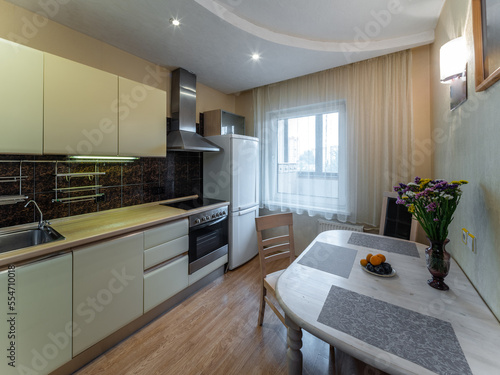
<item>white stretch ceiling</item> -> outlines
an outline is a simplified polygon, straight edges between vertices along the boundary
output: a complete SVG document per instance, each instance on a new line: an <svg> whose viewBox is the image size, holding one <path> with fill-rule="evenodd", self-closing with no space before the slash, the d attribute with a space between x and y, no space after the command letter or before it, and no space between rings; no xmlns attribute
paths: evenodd
<svg viewBox="0 0 500 375"><path fill-rule="evenodd" d="M434 31L444 0L209 0L7 0L11 3L44 15L57 22L145 59L171 69L182 67L196 74L199 82L226 93L235 93L256 87L409 48L432 43L434 39ZM179 18L181 25L176 27L169 23L170 18ZM252 53L258 53L261 58L257 62L251 59Z"/></svg>

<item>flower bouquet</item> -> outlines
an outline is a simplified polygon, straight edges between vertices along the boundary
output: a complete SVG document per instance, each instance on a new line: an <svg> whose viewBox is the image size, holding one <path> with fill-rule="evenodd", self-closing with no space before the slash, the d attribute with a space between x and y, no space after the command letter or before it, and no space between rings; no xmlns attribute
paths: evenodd
<svg viewBox="0 0 500 375"><path fill-rule="evenodd" d="M445 245L450 241L447 239L448 233L448 226L452 222L454 213L462 195L461 186L468 183L464 180L449 182L442 180L421 179L416 176L415 181L407 184L401 183L393 188L399 197L396 203L405 205L409 211L420 224L424 230L430 242L430 246L426 250L426 260L429 271L434 277L428 282L432 287L443 290L449 289L442 279L448 274L450 261L449 260L450 256L445 249Z"/></svg>

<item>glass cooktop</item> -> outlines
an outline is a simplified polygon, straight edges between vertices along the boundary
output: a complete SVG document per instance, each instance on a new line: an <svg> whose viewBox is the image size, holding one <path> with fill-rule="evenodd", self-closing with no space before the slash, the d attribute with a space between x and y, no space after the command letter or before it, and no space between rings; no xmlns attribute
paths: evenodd
<svg viewBox="0 0 500 375"><path fill-rule="evenodd" d="M177 202L171 203L162 203L161 205L187 210L191 210L205 206L226 202L225 201L208 198L197 198L199 199L195 199Z"/></svg>

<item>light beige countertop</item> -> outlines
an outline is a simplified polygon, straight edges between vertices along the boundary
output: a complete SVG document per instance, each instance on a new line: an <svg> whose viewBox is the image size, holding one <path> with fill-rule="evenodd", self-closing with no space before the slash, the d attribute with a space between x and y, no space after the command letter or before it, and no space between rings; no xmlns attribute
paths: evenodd
<svg viewBox="0 0 500 375"><path fill-rule="evenodd" d="M184 210L161 205L161 203L173 202L193 198L197 196L192 196L179 199L174 199L115 209L65 218L51 220L51 227L65 237L65 239L26 248L0 253L0 269L10 264L18 263L45 256L62 251L69 250L85 245L114 237L128 234L187 217L195 213L204 211L208 208L217 208L227 206L229 202L206 206L192 210ZM12 227L2 228L0 233L15 230L35 227L36 223Z"/></svg>

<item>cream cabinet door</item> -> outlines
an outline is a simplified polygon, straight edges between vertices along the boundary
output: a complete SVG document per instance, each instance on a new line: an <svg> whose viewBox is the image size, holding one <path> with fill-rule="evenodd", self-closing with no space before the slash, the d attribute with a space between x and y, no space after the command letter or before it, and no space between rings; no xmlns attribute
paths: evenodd
<svg viewBox="0 0 500 375"><path fill-rule="evenodd" d="M118 76L50 54L44 54L44 154L117 155L118 151Z"/></svg>
<svg viewBox="0 0 500 375"><path fill-rule="evenodd" d="M72 261L71 253L22 266L13 269L0 272L0 300L2 304L0 323L0 330L2 334L2 346L7 354L2 356L0 363L0 371L1 375L20 374L48 374L70 360L72 356ZM13 368L9 363L16 365Z"/></svg>
<svg viewBox="0 0 500 375"><path fill-rule="evenodd" d="M38 51L0 38L0 153L42 154L43 138L43 53Z"/></svg>
<svg viewBox="0 0 500 375"><path fill-rule="evenodd" d="M74 335L73 346L73 356L82 352L143 314L143 233L138 233L113 240L107 241L78 250L73 251L73 320L78 333Z"/></svg>
<svg viewBox="0 0 500 375"><path fill-rule="evenodd" d="M119 155L123 156L166 157L166 92L119 76Z"/></svg>
<svg viewBox="0 0 500 375"><path fill-rule="evenodd" d="M144 312L148 311L162 302L173 296L184 289L188 287L188 256L186 255L167 264L144 275Z"/></svg>

